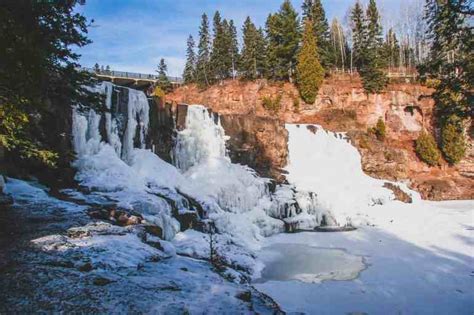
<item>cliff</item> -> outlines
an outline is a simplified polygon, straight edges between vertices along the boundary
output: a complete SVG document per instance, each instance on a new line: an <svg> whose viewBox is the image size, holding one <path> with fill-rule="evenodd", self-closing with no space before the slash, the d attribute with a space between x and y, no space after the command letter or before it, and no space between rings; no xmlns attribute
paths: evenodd
<svg viewBox="0 0 474 315"><path fill-rule="evenodd" d="M223 126L230 138L229 145L232 160L254 167L260 174L280 179L284 174L280 171L286 164L285 132L283 123L297 123L318 124L329 130L347 132L353 143L361 151L363 170L373 177L393 180L408 181L411 188L420 192L424 198L434 200L459 199L474 199L474 153L472 149L472 139L468 156L456 166L449 166L446 162L437 167L430 167L419 160L414 151L414 142L423 128L432 131L434 102L431 97L433 90L419 84L405 83L390 84L384 93L377 95L365 95L359 78L339 77L327 79L321 88L315 104L306 104L299 98L297 89L290 83L270 83L264 80L252 82L230 81L201 90L195 85L182 86L166 96L166 101L175 104L203 104L221 115ZM384 120L387 128L387 136L384 142L378 140L367 131L374 126L380 117ZM269 110L264 107L264 99L274 100L279 110ZM238 154L242 151L253 154Z"/></svg>

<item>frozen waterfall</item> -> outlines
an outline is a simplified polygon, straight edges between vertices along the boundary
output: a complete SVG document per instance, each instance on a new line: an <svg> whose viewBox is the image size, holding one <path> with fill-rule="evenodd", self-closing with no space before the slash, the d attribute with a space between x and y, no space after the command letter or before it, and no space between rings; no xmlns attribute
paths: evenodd
<svg viewBox="0 0 474 315"><path fill-rule="evenodd" d="M229 160L226 155L226 147L225 143L227 139L224 130L221 125L219 117L215 114L211 113L208 109L200 105L193 105L188 107L184 130L180 131L177 136L174 152L174 161L176 166L182 170L186 171L193 166L200 164L206 163L214 159L225 159Z"/></svg>
<svg viewBox="0 0 474 315"><path fill-rule="evenodd" d="M286 168L288 172L287 180L299 190L311 191L317 194L318 204L323 211L332 214L337 222L342 225L348 223L360 213L364 213L364 209L369 206L385 203L393 199L393 192L383 187L385 181L372 178L362 171L360 154L355 147L350 144L344 133L336 133L325 131L321 126L307 125L297 125L287 124L286 128L289 132L289 163Z"/></svg>
<svg viewBox="0 0 474 315"><path fill-rule="evenodd" d="M79 157L88 154L96 153L100 148L101 141L105 141L111 145L119 157L130 164L132 157L133 148L137 147L143 149L145 148L145 138L148 130L149 120L149 107L147 98L143 92L132 89L121 89L128 93L128 101L125 109L120 108L120 90L114 90L114 85L109 82L103 82L92 90L105 95L105 106L107 110L104 115L105 117L105 135L101 135L100 126L102 116L93 110L88 111L88 113L81 113L79 109L74 109L73 114L73 142L74 148ZM118 100L112 109L112 99L114 92Z"/></svg>
<svg viewBox="0 0 474 315"><path fill-rule="evenodd" d="M173 152L175 166L166 162L145 147L149 123L149 104L144 92L118 87L104 82L95 89L105 95L105 105L107 112L102 115L92 110L85 112L75 109L73 115L73 143L78 157L74 164L78 171L76 177L80 184L110 200L115 200L118 206L140 212L147 220L162 227L166 238L171 240L180 229L179 215L198 211L191 204L198 202L204 211L200 219L212 219L220 232L230 235L235 243L250 247L263 237L286 230L311 229L321 224L345 224L347 219L368 205L387 201L392 198L392 193L381 187L382 183L363 174L360 168L360 157L356 149L345 140L343 134L328 133L320 128L316 131L304 125L285 125L289 132L289 148L288 183L278 185L271 190L271 180L259 176L247 166L232 163L226 152L226 143L228 139L217 115L200 105L188 105L184 129L177 132Z"/></svg>

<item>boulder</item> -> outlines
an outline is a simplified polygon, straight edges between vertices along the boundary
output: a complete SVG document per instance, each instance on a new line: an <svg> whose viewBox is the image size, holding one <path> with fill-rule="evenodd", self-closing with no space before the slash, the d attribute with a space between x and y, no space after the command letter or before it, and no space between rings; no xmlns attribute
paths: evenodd
<svg viewBox="0 0 474 315"><path fill-rule="evenodd" d="M395 200L397 200L406 203L412 203L413 201L411 196L405 192L398 186L394 184L387 182L385 182L383 186L385 188L389 189L393 192L395 196Z"/></svg>
<svg viewBox="0 0 474 315"><path fill-rule="evenodd" d="M88 215L94 219L111 221L117 225L121 226L125 226L136 225L142 223L143 219L140 215L136 214L136 215L131 214L125 210L121 210L113 208L93 208L88 211Z"/></svg>
<svg viewBox="0 0 474 315"><path fill-rule="evenodd" d="M145 231L150 234L154 236L158 237L162 239L163 237L163 230L161 227L154 225L148 225L146 226L145 227Z"/></svg>

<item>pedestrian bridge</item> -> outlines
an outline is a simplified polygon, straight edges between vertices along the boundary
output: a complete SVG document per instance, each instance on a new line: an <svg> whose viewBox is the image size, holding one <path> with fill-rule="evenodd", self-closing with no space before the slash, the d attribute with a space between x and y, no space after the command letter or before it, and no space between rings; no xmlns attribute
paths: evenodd
<svg viewBox="0 0 474 315"><path fill-rule="evenodd" d="M108 81L118 85L135 88L136 89L146 89L155 84L158 80L158 75L119 71L88 68L83 68L83 70L87 71L93 74L101 80ZM179 77L175 77L167 76L172 85L175 87L183 84L183 79Z"/></svg>

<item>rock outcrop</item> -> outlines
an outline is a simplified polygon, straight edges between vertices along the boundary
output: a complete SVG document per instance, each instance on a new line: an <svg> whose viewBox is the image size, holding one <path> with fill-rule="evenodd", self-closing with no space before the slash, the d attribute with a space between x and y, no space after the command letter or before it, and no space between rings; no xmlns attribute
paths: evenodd
<svg viewBox="0 0 474 315"><path fill-rule="evenodd" d="M286 153L284 123L298 123L319 124L328 130L348 132L351 140L361 153L363 170L371 176L384 179L409 181L410 187L420 192L423 198L435 200L456 199L474 199L474 154L470 140L471 149L467 157L456 166L451 166L444 162L438 167L430 167L419 160L414 151L414 143L423 129L432 131L434 102L431 96L433 90L420 84L406 83L395 83L388 86L386 92L376 95L365 95L359 77L348 77L328 78L321 88L314 104L307 104L300 100L297 89L291 83L270 83L264 80L252 82L230 81L201 90L196 85L187 85L179 88L166 96L166 101L172 103L175 109L177 104L203 104L221 115L223 126L230 138L228 142L231 157L233 161L251 166L263 175L281 179L284 174L279 171L286 163ZM379 141L368 130L374 126L379 118L383 119L387 128L387 136L385 141ZM263 101L266 97L274 97L280 95L279 111L275 112L264 108Z"/></svg>

